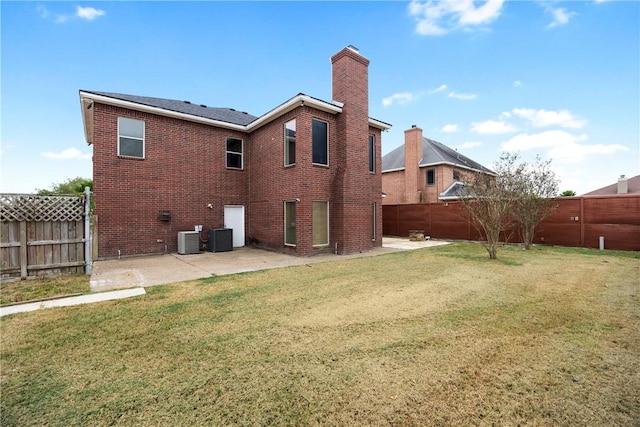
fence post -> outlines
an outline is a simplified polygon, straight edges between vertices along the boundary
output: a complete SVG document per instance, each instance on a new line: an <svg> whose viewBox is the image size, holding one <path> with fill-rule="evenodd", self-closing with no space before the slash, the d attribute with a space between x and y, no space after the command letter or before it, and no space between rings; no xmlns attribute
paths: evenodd
<svg viewBox="0 0 640 427"><path fill-rule="evenodd" d="M28 268L27 270L28 262L27 237L26 225L26 221L22 220L19 224L20 252L19 259L20 257L21 280L25 280L28 275Z"/></svg>
<svg viewBox="0 0 640 427"><path fill-rule="evenodd" d="M84 190L85 201L84 212L84 248L85 274L90 276L91 272L91 244L90 221L90 200L91 192L88 186Z"/></svg>

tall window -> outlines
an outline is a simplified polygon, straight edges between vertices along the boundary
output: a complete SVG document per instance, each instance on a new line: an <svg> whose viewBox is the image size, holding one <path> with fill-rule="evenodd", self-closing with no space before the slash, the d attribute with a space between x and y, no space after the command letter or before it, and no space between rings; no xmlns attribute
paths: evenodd
<svg viewBox="0 0 640 427"><path fill-rule="evenodd" d="M313 201L313 246L329 245L329 221L328 202L324 201Z"/></svg>
<svg viewBox="0 0 640 427"><path fill-rule="evenodd" d="M376 162L375 153L375 139L374 135L369 135L369 144L368 142L369 150L369 172L374 173L375 171L375 160Z"/></svg>
<svg viewBox="0 0 640 427"><path fill-rule="evenodd" d="M430 186L435 184L435 169L427 169L426 173L426 177L427 185L429 185Z"/></svg>
<svg viewBox="0 0 640 427"><path fill-rule="evenodd" d="M328 123L319 120L313 119L312 122L312 162L316 164L328 165Z"/></svg>
<svg viewBox="0 0 640 427"><path fill-rule="evenodd" d="M377 202L373 202L372 205L372 241L375 241L377 237L376 228L377 224L376 217L377 206Z"/></svg>
<svg viewBox="0 0 640 427"><path fill-rule="evenodd" d="M240 139L229 137L227 137L226 142L226 164L227 168L242 169L243 167L243 141Z"/></svg>
<svg viewBox="0 0 640 427"><path fill-rule="evenodd" d="M457 170L453 170L453 180L456 181L460 181L460 172Z"/></svg>
<svg viewBox="0 0 640 427"><path fill-rule="evenodd" d="M118 155L122 156L140 158L144 158L145 150L144 138L145 130L144 121L120 117L118 119Z"/></svg>
<svg viewBox="0 0 640 427"><path fill-rule="evenodd" d="M296 120L294 119L285 124L284 138L285 166L292 165L296 163Z"/></svg>
<svg viewBox="0 0 640 427"><path fill-rule="evenodd" d="M285 207L284 217L285 225L284 223L285 235L285 245L294 246L296 245L296 201L285 201L284 209Z"/></svg>

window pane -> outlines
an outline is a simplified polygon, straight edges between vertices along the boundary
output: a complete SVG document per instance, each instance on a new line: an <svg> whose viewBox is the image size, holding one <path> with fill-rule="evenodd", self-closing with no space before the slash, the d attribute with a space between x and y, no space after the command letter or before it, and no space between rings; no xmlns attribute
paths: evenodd
<svg viewBox="0 0 640 427"><path fill-rule="evenodd" d="M144 138L144 122L140 120L129 119L120 117L122 118L118 118L119 134L120 136L124 136L136 138Z"/></svg>
<svg viewBox="0 0 640 427"><path fill-rule="evenodd" d="M238 153L242 153L242 140L234 138L227 138L227 151Z"/></svg>
<svg viewBox="0 0 640 427"><path fill-rule="evenodd" d="M140 139L133 139L124 137L120 137L119 155L124 156L138 157L143 158L143 141Z"/></svg>
<svg viewBox="0 0 640 427"><path fill-rule="evenodd" d="M314 163L326 165L328 164L328 145L327 141L328 133L328 123L313 119L312 122L312 135L313 145L312 162Z"/></svg>
<svg viewBox="0 0 640 427"><path fill-rule="evenodd" d="M236 168L241 169L242 167L242 156L238 154L232 153L227 153L227 167L232 168Z"/></svg>
<svg viewBox="0 0 640 427"><path fill-rule="evenodd" d="M375 139L373 135L369 135L369 171L371 172L375 172Z"/></svg>
<svg viewBox="0 0 640 427"><path fill-rule="evenodd" d="M292 245L296 244L296 202L285 202L285 244Z"/></svg>
<svg viewBox="0 0 640 427"><path fill-rule="evenodd" d="M434 185L435 183L435 170L433 169L428 169L427 172L427 185Z"/></svg>
<svg viewBox="0 0 640 427"><path fill-rule="evenodd" d="M319 202L313 201L313 245L325 245L329 243L328 232L328 202Z"/></svg>
<svg viewBox="0 0 640 427"><path fill-rule="evenodd" d="M285 165L290 165L296 162L295 156L296 142L296 119L290 121L285 124Z"/></svg>

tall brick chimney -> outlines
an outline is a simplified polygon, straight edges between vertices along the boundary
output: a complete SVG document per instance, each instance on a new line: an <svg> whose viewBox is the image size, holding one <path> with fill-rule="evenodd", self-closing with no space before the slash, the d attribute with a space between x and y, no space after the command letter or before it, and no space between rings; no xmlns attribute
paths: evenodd
<svg viewBox="0 0 640 427"><path fill-rule="evenodd" d="M332 100L343 103L343 109L337 118L336 134L337 138L336 169L333 187L333 197L335 201L332 213L332 241L338 243L338 253L349 253L372 249L371 233L372 191L376 179L380 180L377 198L381 195L381 177L380 173L370 174L368 170L368 148L369 126L368 97L368 70L369 60L360 54L354 46L348 46L331 57L332 71Z"/></svg>
<svg viewBox="0 0 640 427"><path fill-rule="evenodd" d="M405 131L404 153L405 159L405 203L418 203L421 201L418 191L420 177L418 171L418 165L423 156L422 149L423 130L415 125L412 125L411 129Z"/></svg>

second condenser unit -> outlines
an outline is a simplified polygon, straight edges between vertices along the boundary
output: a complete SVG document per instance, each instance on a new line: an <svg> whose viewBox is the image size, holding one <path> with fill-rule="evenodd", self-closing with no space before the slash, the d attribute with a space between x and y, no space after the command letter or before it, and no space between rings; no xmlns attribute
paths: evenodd
<svg viewBox="0 0 640 427"><path fill-rule="evenodd" d="M209 229L209 237L207 247L208 251L215 252L219 252L232 251L233 249L232 229L226 228L221 228L217 229Z"/></svg>

